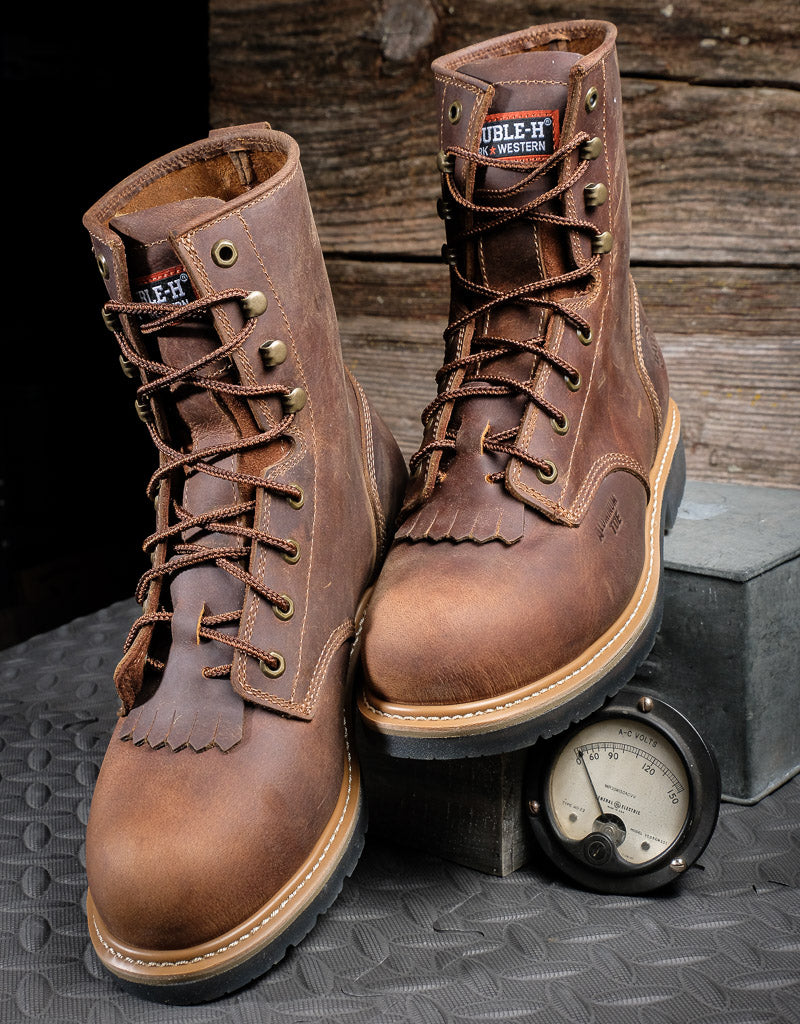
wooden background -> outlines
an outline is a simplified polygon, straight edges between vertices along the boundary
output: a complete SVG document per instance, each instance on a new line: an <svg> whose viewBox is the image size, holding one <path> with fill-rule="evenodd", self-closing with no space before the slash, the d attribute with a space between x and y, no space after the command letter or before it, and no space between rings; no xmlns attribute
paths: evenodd
<svg viewBox="0 0 800 1024"><path fill-rule="evenodd" d="M310 2L286 0L209 0L210 121L213 127L265 119L297 138L339 314L345 356L409 456L421 438L420 412L434 392L448 301L448 274L439 257L444 231L434 209L440 185L433 158L438 146L431 59L462 46L534 24L577 17L608 19L617 25L633 212L632 270L667 361L674 395L681 406L690 475L699 479L800 486L800 7L795 0L602 3L586 0L582 4L415 0Z"/></svg>

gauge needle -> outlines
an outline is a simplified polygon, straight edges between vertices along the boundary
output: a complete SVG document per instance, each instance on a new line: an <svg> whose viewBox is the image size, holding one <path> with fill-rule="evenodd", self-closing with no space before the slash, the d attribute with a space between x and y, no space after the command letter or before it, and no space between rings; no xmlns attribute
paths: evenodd
<svg viewBox="0 0 800 1024"><path fill-rule="evenodd" d="M601 814L605 813L601 803L584 757L584 750L578 750L578 756L583 766L590 784L591 789Z"/></svg>

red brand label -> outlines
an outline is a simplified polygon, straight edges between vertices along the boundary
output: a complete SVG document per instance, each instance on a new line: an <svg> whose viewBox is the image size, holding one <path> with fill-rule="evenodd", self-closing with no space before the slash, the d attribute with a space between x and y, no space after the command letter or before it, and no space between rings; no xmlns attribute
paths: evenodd
<svg viewBox="0 0 800 1024"><path fill-rule="evenodd" d="M188 275L182 266L176 265L133 280L133 293L135 301L153 304L165 304L186 305L195 298Z"/></svg>
<svg viewBox="0 0 800 1024"><path fill-rule="evenodd" d="M495 113L487 115L482 130L479 151L482 156L509 161L528 161L543 160L555 151L559 143L559 112L551 110L530 110L504 113Z"/></svg>

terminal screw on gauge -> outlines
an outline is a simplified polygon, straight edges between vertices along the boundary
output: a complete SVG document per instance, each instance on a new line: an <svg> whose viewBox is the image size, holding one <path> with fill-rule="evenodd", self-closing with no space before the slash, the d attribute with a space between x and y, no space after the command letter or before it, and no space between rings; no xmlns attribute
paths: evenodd
<svg viewBox="0 0 800 1024"><path fill-rule="evenodd" d="M526 781L526 804L533 834L542 851L570 877L589 888L603 892L635 893L654 889L680 876L703 852L713 832L719 812L720 778L715 756L693 725L677 710L651 694L629 687L594 715L551 740L541 742L531 749Z"/></svg>

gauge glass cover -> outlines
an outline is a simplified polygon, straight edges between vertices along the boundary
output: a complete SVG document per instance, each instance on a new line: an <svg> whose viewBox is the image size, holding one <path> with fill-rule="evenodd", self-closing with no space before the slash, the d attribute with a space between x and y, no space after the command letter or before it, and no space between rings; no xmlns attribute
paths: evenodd
<svg viewBox="0 0 800 1024"><path fill-rule="evenodd" d="M617 856L632 866L645 865L662 856L680 837L687 823L691 802L690 785L683 759L664 733L627 718L609 718L594 723L572 735L553 762L547 795L552 823L565 839L579 842L595 830L597 819L614 823L618 843Z"/></svg>

